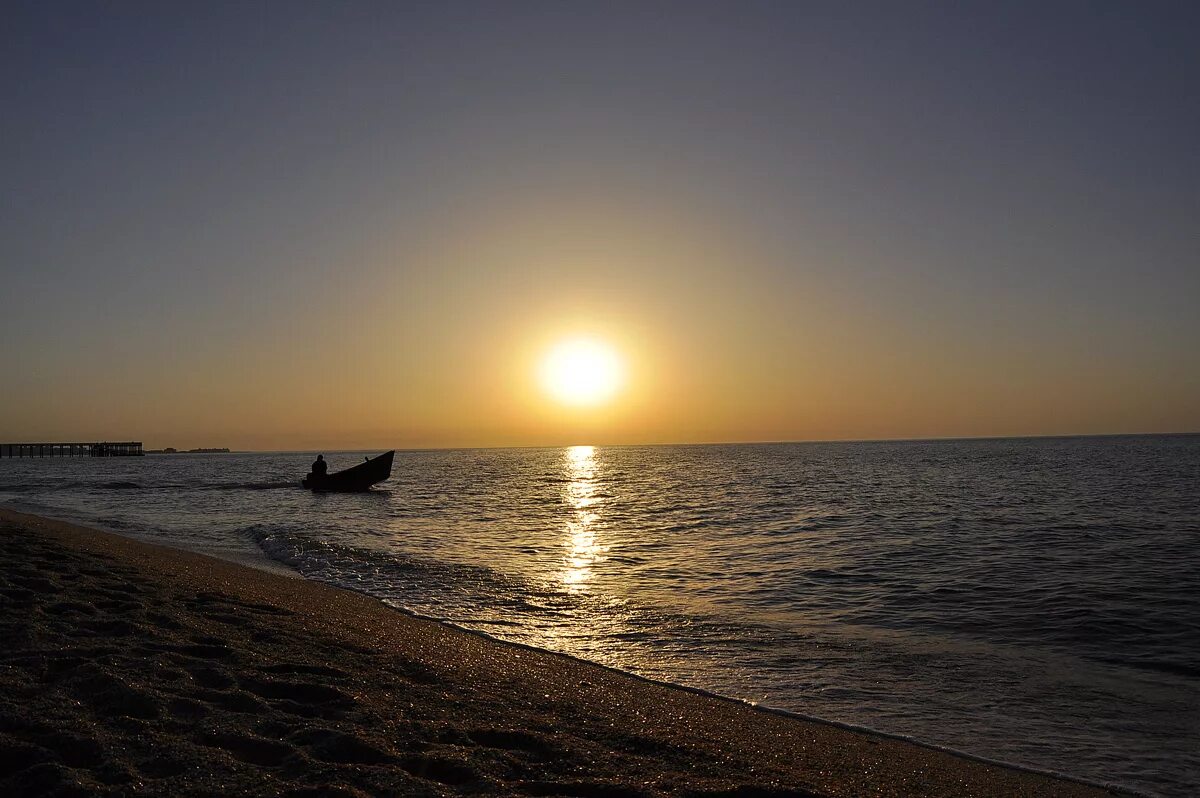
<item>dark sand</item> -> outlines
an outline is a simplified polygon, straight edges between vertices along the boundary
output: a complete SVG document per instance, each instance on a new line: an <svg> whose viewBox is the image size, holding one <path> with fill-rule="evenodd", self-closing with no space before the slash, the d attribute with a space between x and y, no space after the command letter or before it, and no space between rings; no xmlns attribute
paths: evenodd
<svg viewBox="0 0 1200 798"><path fill-rule="evenodd" d="M745 705L648 682L553 654L512 646L401 614L363 595L0 509L0 795L527 795L868 796L1097 796L1111 793L1074 783L986 764L896 740L758 711Z"/></svg>

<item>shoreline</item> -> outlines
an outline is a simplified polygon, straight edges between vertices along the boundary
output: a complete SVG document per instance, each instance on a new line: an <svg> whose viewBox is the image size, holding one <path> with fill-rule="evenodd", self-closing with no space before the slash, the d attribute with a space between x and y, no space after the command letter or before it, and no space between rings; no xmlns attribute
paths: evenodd
<svg viewBox="0 0 1200 798"><path fill-rule="evenodd" d="M22 633L36 673L22 677L12 655L5 656L0 734L15 738L11 745L38 748L39 732L14 733L10 715L21 715L18 697L75 650L139 640L140 659L126 662L119 647L86 665L85 682L106 684L118 694L140 695L145 717L131 719L107 704L76 710L75 721L96 730L101 750L135 721L190 767L158 778L127 762L123 770L142 782L141 793L202 794L218 777L225 790L273 793L319 788L350 795L398 789L423 794L659 795L1115 795L1129 792L986 760L922 743L648 679L409 613L354 591L0 508L0 540L8 547L42 549L23 563L9 551L1 572L25 606L16 618L8 601L3 626ZM89 791L104 785L95 775L110 757L100 756L84 773L52 755L27 770L53 771L61 783ZM80 584L105 597L127 582L137 585L135 600L93 600L90 614ZM264 683L263 673L293 660L291 681ZM62 683L78 705L80 692L69 674ZM44 734L62 734L73 725L69 716ZM380 671L393 673L384 690L372 681ZM0 770L0 787L23 775ZM328 752L331 746L360 752L349 757ZM189 706L198 717L173 712ZM60 689L54 679L38 688ZM76 609L50 612L66 603Z"/></svg>
<svg viewBox="0 0 1200 798"><path fill-rule="evenodd" d="M832 727L851 732L881 737L984 764L1065 781L1128 796L1143 796L1136 789L1111 782L1101 782L1070 774L976 754L949 746L925 741L915 737L843 721L835 720L741 698L686 684L653 678L566 653L506 639L483 630L466 627L440 617L419 612L381 600L368 592L356 590L352 587L310 579L285 563L274 559L264 552L257 556L223 556L217 553L150 542L117 531L90 526L88 521L49 509L30 511L0 504L0 525L7 519L5 513L12 513L38 521L51 521L171 550L187 552L243 567L288 578L309 581L336 589L356 593L378 601L390 610L412 618L439 624L457 632L478 636L501 645L512 646L567 659L652 684L693 693L709 698L729 702L761 712Z"/></svg>
<svg viewBox="0 0 1200 798"><path fill-rule="evenodd" d="M1071 783L1122 796L1143 796L1139 791L1118 784L1097 782L1065 773L1042 769L975 754L948 746L923 741L913 737L846 722L833 720L744 699L685 684L657 679L589 660L564 652L556 651L502 638L484 631L461 626L437 617L414 612L385 602L385 606L408 617L440 624L454 631L478 636L501 645L512 646L565 659L653 685L694 694L707 698L731 703L754 711L807 723L827 726L852 733L887 739L981 764ZM330 585L336 589L359 593L352 588ZM370 593L362 592L359 594L371 597Z"/></svg>

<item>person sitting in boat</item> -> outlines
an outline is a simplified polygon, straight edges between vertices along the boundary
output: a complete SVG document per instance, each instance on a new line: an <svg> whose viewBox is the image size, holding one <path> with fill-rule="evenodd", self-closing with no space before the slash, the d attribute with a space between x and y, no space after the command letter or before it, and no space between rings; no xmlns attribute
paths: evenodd
<svg viewBox="0 0 1200 798"><path fill-rule="evenodd" d="M323 460L323 455L319 454L311 467L311 471L314 477L321 478L327 475L327 463Z"/></svg>

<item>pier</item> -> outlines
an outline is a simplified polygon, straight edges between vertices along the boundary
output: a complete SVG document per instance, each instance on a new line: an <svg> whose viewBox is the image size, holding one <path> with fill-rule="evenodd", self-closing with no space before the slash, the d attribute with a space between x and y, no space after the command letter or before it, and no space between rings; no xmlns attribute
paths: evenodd
<svg viewBox="0 0 1200 798"><path fill-rule="evenodd" d="M0 443L0 458L27 457L101 457L140 456L144 454L141 441L113 442L102 442L14 443Z"/></svg>

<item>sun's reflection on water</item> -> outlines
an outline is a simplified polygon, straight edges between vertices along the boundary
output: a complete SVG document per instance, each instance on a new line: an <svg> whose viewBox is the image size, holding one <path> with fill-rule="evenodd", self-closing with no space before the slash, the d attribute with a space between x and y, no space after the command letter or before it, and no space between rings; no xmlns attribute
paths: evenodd
<svg viewBox="0 0 1200 798"><path fill-rule="evenodd" d="M574 446L566 449L564 466L568 479L565 490L565 500L575 513L566 523L563 563L564 567L560 578L569 593L587 593L594 576L593 566L605 560L607 548L597 542L598 508L602 501L597 481L599 469L594 446Z"/></svg>

